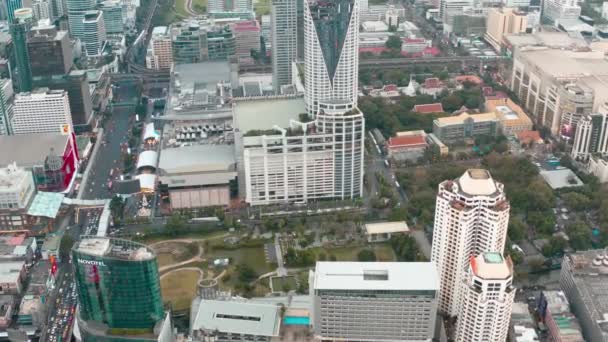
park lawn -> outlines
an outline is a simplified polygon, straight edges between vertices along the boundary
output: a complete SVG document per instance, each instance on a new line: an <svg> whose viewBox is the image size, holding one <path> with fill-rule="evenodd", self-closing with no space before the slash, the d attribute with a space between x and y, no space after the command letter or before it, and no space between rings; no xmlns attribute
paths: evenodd
<svg viewBox="0 0 608 342"><path fill-rule="evenodd" d="M189 15L185 8L187 0L176 0L175 2L174 9L177 15L184 17L189 17Z"/></svg>
<svg viewBox="0 0 608 342"><path fill-rule="evenodd" d="M289 276L285 277L272 277L271 279L272 285L272 289L276 292L278 292L283 291L285 285L287 285L289 290L294 290L297 288L297 284L296 277L294 276Z"/></svg>
<svg viewBox="0 0 608 342"><path fill-rule="evenodd" d="M211 264L213 258L227 258L231 259L231 266L234 266L243 263L247 264L253 268L258 275L258 276L273 270L272 266L267 263L263 246L253 248L241 248L234 250L218 249L214 249L211 251L205 251L204 257L209 259L209 263Z"/></svg>
<svg viewBox="0 0 608 342"><path fill-rule="evenodd" d="M327 259L332 254L336 256L337 261L357 261L357 256L360 251L364 249L373 249L377 257L378 261L395 261L396 259L393 251L389 244L372 244L374 245L362 246L350 246L330 248L315 248L311 250L318 256L321 252L325 253Z"/></svg>
<svg viewBox="0 0 608 342"><path fill-rule="evenodd" d="M271 0L257 0L254 4L254 11L257 17L270 14L271 4Z"/></svg>
<svg viewBox="0 0 608 342"><path fill-rule="evenodd" d="M175 239L188 239L197 240L212 239L228 233L224 230L214 230L212 231L196 231L184 234L173 236L158 236L150 235L140 239L139 238L133 239L140 243L148 245L153 243L165 241L169 241Z"/></svg>
<svg viewBox="0 0 608 342"><path fill-rule="evenodd" d="M193 4L192 6L194 11L195 11L200 14L204 14L206 13L208 1L206 0L193 0Z"/></svg>
<svg viewBox="0 0 608 342"><path fill-rule="evenodd" d="M189 259L197 255L199 247L199 245L195 243L175 242L168 242L168 247L172 251L162 251L156 250L157 256L157 260L159 267L170 265L184 261ZM179 251L175 250L179 248Z"/></svg>
<svg viewBox="0 0 608 342"><path fill-rule="evenodd" d="M174 311L189 310L192 300L196 294L197 285L199 277L199 273L191 270L179 270L161 279L161 288L163 299L170 302Z"/></svg>

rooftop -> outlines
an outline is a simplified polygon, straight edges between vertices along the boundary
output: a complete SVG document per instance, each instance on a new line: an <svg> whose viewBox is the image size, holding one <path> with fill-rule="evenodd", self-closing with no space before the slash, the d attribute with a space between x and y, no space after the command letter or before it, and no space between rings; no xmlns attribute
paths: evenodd
<svg viewBox="0 0 608 342"><path fill-rule="evenodd" d="M494 113L470 114L465 112L456 116L444 117L435 119L434 122L437 126L461 125L467 120L472 120L475 122L498 121L498 119Z"/></svg>
<svg viewBox="0 0 608 342"><path fill-rule="evenodd" d="M408 135L404 136L400 136L394 137L389 138L388 145L390 147L416 146L422 145L426 145L425 135Z"/></svg>
<svg viewBox="0 0 608 342"><path fill-rule="evenodd" d="M314 290L371 290L398 291L439 290L439 280L435 264L430 262L322 262L317 262L314 274Z"/></svg>
<svg viewBox="0 0 608 342"><path fill-rule="evenodd" d="M508 259L504 258L501 253L493 252L487 252L482 254L481 254L474 258L471 258L471 268L474 274L478 277L486 279L506 279L512 276L512 268Z"/></svg>
<svg viewBox="0 0 608 342"><path fill-rule="evenodd" d="M427 113L440 113L444 112L444 110L441 103L432 103L434 104L429 104L415 105L413 110L414 112L426 114Z"/></svg>
<svg viewBox="0 0 608 342"><path fill-rule="evenodd" d="M470 195L474 195L487 196L496 193L498 190L496 183L493 179L488 171L484 169L469 169L458 179L458 183L461 191Z"/></svg>
<svg viewBox="0 0 608 342"><path fill-rule="evenodd" d="M82 254L97 257L104 257L123 260L138 261L146 260L155 258L154 252L145 245L128 240L113 238L107 238L92 236L84 236L81 240L74 245L73 249Z"/></svg>
<svg viewBox="0 0 608 342"><path fill-rule="evenodd" d="M405 232L409 232L409 227L405 221L397 221L393 222L389 222L369 223L365 224L366 234L381 234L388 233Z"/></svg>
<svg viewBox="0 0 608 342"><path fill-rule="evenodd" d="M573 51L560 49L540 48L526 49L519 52L518 58L528 61L531 68L536 68L541 72L552 76L559 79L565 79L577 77L592 76L608 75L608 61L605 61L604 51Z"/></svg>
<svg viewBox="0 0 608 342"><path fill-rule="evenodd" d="M160 158L158 166L162 173L183 173L202 172L225 171L230 171L234 170L236 161L234 146L230 145L193 145L174 148L169 148L161 150Z"/></svg>
<svg viewBox="0 0 608 342"><path fill-rule="evenodd" d="M0 283L16 283L21 275L21 272L25 265L25 261L12 261L8 262L0 262Z"/></svg>
<svg viewBox="0 0 608 342"><path fill-rule="evenodd" d="M34 216L38 216L51 218L55 218L57 215L65 197L65 194L61 193L49 192L38 192L35 196L28 210L28 215Z"/></svg>
<svg viewBox="0 0 608 342"><path fill-rule="evenodd" d="M233 106L234 116L234 127L244 134L251 130L260 130L271 129L276 125L280 127L288 127L291 120L299 120L299 114L306 112L303 97L287 97L268 99L256 99L236 101Z"/></svg>
<svg viewBox="0 0 608 342"><path fill-rule="evenodd" d="M239 334L259 336L278 336L281 323L279 312L279 306L271 304L260 304L243 301L202 300L190 330L207 330Z"/></svg>
<svg viewBox="0 0 608 342"><path fill-rule="evenodd" d="M573 187L585 185L576 174L572 170L568 169L561 169L559 170L546 170L540 171L540 174L552 189L558 189L568 187Z"/></svg>
<svg viewBox="0 0 608 342"><path fill-rule="evenodd" d="M61 135L60 133L38 133L34 134L28 134L4 136L0 135L0 168L15 162L20 166L26 168L31 168L32 166L43 165L52 148L57 154L62 154L68 142L68 136Z"/></svg>
<svg viewBox="0 0 608 342"><path fill-rule="evenodd" d="M26 177L32 177L31 171L27 171L23 168L18 167L16 163L13 164L9 165L5 168L0 168L0 191L7 189L11 191L20 186L23 182Z"/></svg>

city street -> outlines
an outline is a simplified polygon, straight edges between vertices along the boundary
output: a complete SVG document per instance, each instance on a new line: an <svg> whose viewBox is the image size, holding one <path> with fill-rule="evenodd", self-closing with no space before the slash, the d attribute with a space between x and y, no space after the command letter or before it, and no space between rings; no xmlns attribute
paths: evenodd
<svg viewBox="0 0 608 342"><path fill-rule="evenodd" d="M99 146L99 150L95 158L94 165L90 172L87 187L82 199L108 199L112 197L111 191L108 188L108 180L110 177L110 170L117 167L122 167L123 163L121 157L121 144L125 142L130 126L129 121L132 116L135 107L131 105L121 105L120 102L131 102L139 97L135 85L131 84L124 84L114 90L114 96L119 100L114 105L113 111L104 128L104 132L103 141L98 141Z"/></svg>

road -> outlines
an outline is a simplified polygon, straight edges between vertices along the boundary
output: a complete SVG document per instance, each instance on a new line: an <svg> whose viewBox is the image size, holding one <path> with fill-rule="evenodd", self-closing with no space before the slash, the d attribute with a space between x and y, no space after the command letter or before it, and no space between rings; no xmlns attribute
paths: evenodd
<svg viewBox="0 0 608 342"><path fill-rule="evenodd" d="M368 179L370 192L368 196L365 199L367 205L379 190L380 186L376 177L376 173L379 172L387 181L391 186L400 206L403 206L407 200L407 196L401 187L397 185L394 170L386 165L386 159L383 155L379 153L376 147L375 139L371 138L371 134L369 134L365 137L370 140L371 144L370 152L365 157L369 159L366 163L366 174Z"/></svg>
<svg viewBox="0 0 608 342"><path fill-rule="evenodd" d="M99 150L95 157L95 163L89 175L87 189L82 199L108 199L113 196L108 188L108 182L110 175L110 170L117 167L122 167L121 150L121 143L125 142L127 134L130 128L129 122L135 107L130 105L124 106L120 105L120 101L129 102L139 98L134 86L122 86L114 90L114 96L118 98L118 103L114 105L113 113L105 125L104 141L97 141L100 145Z"/></svg>

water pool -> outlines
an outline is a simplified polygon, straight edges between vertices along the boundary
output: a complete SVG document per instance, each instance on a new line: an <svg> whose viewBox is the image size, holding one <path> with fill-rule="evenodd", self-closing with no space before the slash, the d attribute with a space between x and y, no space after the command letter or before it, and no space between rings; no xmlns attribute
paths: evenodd
<svg viewBox="0 0 608 342"><path fill-rule="evenodd" d="M287 316L285 316L282 322L286 325L310 325L310 321L309 317L288 316Z"/></svg>

